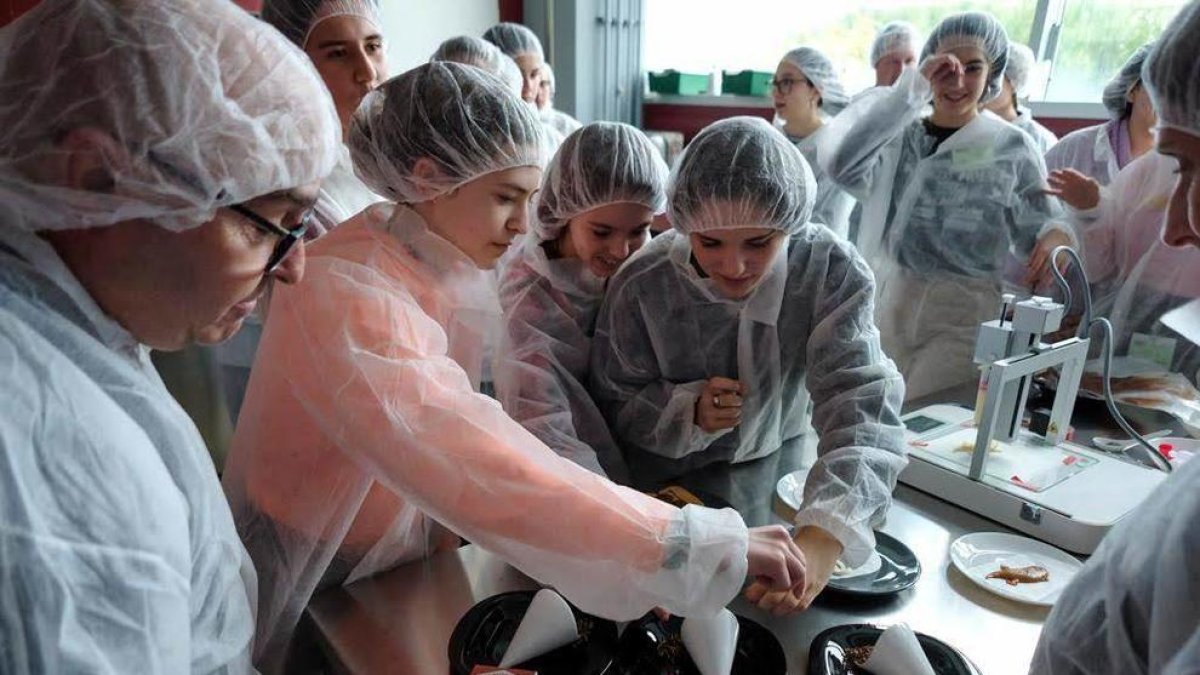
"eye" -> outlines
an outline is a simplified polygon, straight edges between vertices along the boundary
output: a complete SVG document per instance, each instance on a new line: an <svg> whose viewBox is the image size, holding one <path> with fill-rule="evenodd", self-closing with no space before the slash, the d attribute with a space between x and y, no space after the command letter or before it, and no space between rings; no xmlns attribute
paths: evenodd
<svg viewBox="0 0 1200 675"><path fill-rule="evenodd" d="M367 50L372 53L379 51L383 48L382 42L378 41L372 41L367 44Z"/></svg>
<svg viewBox="0 0 1200 675"><path fill-rule="evenodd" d="M721 242L717 240L707 239L702 238L700 241L701 247L707 249L715 249L721 247Z"/></svg>
<svg viewBox="0 0 1200 675"><path fill-rule="evenodd" d="M340 47L334 48L327 51L325 55L327 59L335 60L347 57L347 49Z"/></svg>
<svg viewBox="0 0 1200 675"><path fill-rule="evenodd" d="M604 239L608 238L612 234L612 230L608 228L593 228L592 231L594 237L598 239Z"/></svg>
<svg viewBox="0 0 1200 675"><path fill-rule="evenodd" d="M649 225L644 225L639 227L630 233L630 239L638 240L644 237L649 230Z"/></svg>
<svg viewBox="0 0 1200 675"><path fill-rule="evenodd" d="M510 205L516 203L516 198L510 194L500 193L495 193L495 197L498 203L502 205Z"/></svg>

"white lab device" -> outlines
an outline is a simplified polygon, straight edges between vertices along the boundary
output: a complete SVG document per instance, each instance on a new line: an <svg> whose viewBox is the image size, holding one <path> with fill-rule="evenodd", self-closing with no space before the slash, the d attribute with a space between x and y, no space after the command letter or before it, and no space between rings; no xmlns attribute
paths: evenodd
<svg viewBox="0 0 1200 675"><path fill-rule="evenodd" d="M981 394L974 416L969 409L943 405L933 406L905 415L910 463L900 476L900 481L1061 548L1081 554L1091 554L1105 534L1155 490L1167 474L1065 441L1090 342L1077 336L1052 344L1041 343L1041 336L1058 330L1064 311L1063 305L1038 296L1016 303L1011 295L1004 296L999 319L981 324L974 360L982 366ZM1022 427L1023 411L1032 375L1054 367L1061 367L1058 389L1044 437Z"/></svg>

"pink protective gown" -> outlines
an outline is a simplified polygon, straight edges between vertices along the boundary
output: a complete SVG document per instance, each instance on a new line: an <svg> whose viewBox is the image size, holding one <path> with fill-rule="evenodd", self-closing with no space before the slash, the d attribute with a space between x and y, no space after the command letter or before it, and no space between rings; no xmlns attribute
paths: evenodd
<svg viewBox="0 0 1200 675"><path fill-rule="evenodd" d="M260 576L256 663L270 670L278 665L304 605L318 586L352 581L457 543L440 524L498 554L543 583L553 585L584 610L619 620L631 620L657 605L682 615L715 613L737 593L746 575L747 530L736 512L687 507L682 511L606 480L558 456L505 414L496 401L476 393L461 363L473 367L482 345L480 327L496 298L489 278L449 244L428 231L420 215L405 206L375 205L312 246L303 283L276 291L224 478L236 522Z"/></svg>

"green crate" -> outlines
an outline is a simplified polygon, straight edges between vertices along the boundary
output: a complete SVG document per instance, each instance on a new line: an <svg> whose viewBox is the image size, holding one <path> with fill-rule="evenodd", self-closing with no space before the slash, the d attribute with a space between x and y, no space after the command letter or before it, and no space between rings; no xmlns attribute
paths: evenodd
<svg viewBox="0 0 1200 675"><path fill-rule="evenodd" d="M770 90L770 84L774 73L761 71L744 70L736 73L728 71L722 71L722 93L747 96L766 96Z"/></svg>
<svg viewBox="0 0 1200 675"><path fill-rule="evenodd" d="M696 95L703 94L708 91L710 79L708 75L702 74L687 73L670 69L665 71L648 73L650 90L656 93L674 95Z"/></svg>

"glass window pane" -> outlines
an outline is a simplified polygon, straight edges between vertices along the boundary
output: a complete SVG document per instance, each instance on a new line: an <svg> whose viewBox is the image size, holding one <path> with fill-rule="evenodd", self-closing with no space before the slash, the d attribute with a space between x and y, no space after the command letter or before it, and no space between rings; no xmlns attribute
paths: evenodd
<svg viewBox="0 0 1200 675"><path fill-rule="evenodd" d="M1103 88L1129 56L1141 45L1156 38L1184 4L1184 0L1067 0L1056 54L1045 99L1049 101L1080 102L1099 102Z"/></svg>

